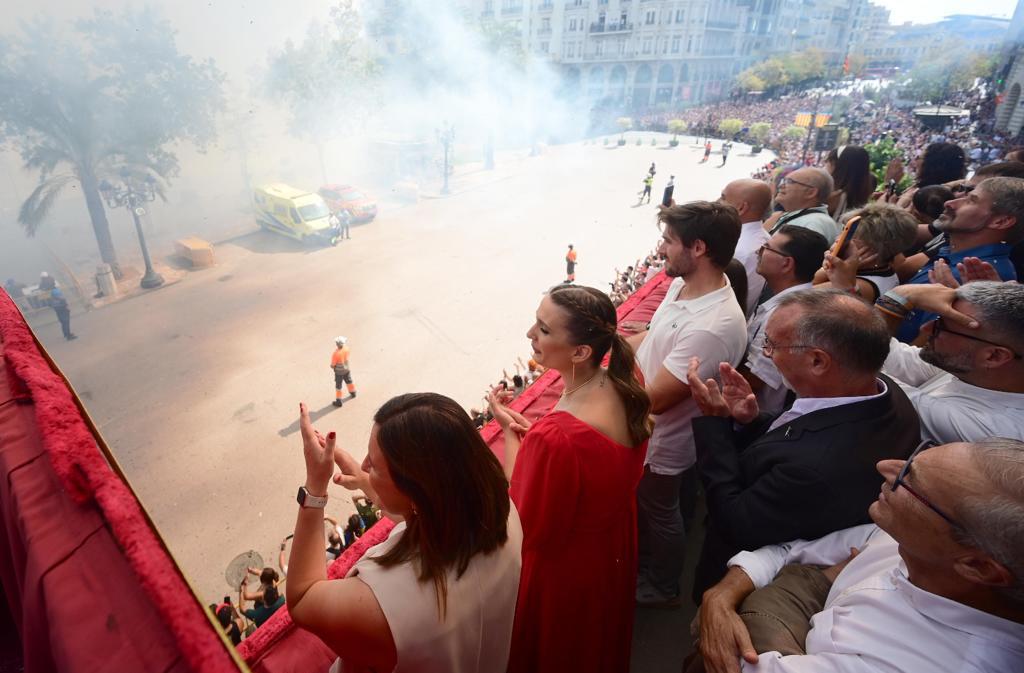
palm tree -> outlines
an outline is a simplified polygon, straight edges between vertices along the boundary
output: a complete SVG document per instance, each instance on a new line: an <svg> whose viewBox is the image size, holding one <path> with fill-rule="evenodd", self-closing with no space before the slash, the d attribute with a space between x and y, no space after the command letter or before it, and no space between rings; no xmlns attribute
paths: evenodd
<svg viewBox="0 0 1024 673"><path fill-rule="evenodd" d="M29 237L34 236L47 217L55 201L68 186L77 183L82 190L102 260L111 266L114 276L120 279L122 275L99 187L101 181L111 174L115 164L124 162L122 154L107 146L101 134L96 134L95 109L104 94L105 80L97 79L75 88L46 91L25 99L27 105L22 114L32 119L32 125L41 141L23 151L26 169L40 171L39 183L20 208L18 220Z"/></svg>

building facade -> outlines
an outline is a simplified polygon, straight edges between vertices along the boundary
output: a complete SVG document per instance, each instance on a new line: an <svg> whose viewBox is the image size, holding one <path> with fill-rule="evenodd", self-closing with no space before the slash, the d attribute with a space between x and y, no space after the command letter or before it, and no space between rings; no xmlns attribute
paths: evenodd
<svg viewBox="0 0 1024 673"><path fill-rule="evenodd" d="M771 56L814 48L822 52L828 65L840 65L846 57L861 13L874 6L866 0L478 0L480 20L505 22L521 32L523 49L552 63L565 77L566 87L594 101L636 109L663 106L688 106L729 96L735 75L755 63Z"/></svg>

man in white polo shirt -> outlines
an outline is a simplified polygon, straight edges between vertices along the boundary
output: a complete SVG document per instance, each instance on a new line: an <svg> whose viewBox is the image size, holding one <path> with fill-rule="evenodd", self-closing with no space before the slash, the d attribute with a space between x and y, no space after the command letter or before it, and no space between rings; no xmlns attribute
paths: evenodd
<svg viewBox="0 0 1024 673"><path fill-rule="evenodd" d="M638 491L641 566L636 593L639 606L674 607L681 603L679 583L685 548L685 534L680 505L680 488L688 475L692 476L696 459L690 420L700 413L686 382L690 357L696 356L708 363L701 375L706 378L717 376L718 362L738 363L747 347L744 314L723 271L732 258L741 228L736 210L728 204L698 201L660 210L658 217L663 233L658 252L666 256L665 273L675 278L646 331L631 337L651 402L656 425L648 446L644 473Z"/></svg>

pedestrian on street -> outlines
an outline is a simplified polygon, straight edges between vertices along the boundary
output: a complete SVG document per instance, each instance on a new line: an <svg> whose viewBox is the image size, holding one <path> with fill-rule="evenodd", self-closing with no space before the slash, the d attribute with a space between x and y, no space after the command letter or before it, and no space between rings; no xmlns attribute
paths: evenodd
<svg viewBox="0 0 1024 673"><path fill-rule="evenodd" d="M674 175L672 175L669 180L664 190L662 204L665 207L671 207L673 203L672 199L674 191Z"/></svg>
<svg viewBox="0 0 1024 673"><path fill-rule="evenodd" d="M575 268L577 261L577 253L574 249L573 244L568 244L568 251L565 257L567 272L565 283L573 283L575 280Z"/></svg>
<svg viewBox="0 0 1024 673"><path fill-rule="evenodd" d="M343 399L342 384L345 383L350 397L353 398L356 396L356 391L351 374L349 364L350 354L350 350L347 344L347 337L343 336L339 336L335 338L336 349L331 358L331 367L334 371L336 395L333 405L339 407L343 405Z"/></svg>
<svg viewBox="0 0 1024 673"><path fill-rule="evenodd" d="M350 226L352 217L348 210L343 209L331 214L330 218L330 222L337 232L337 236L338 240L351 239L350 232Z"/></svg>
<svg viewBox="0 0 1024 673"><path fill-rule="evenodd" d="M707 140L704 147L704 154L702 160L698 163L704 163L708 161L712 149L712 145L710 141L711 140Z"/></svg>
<svg viewBox="0 0 1024 673"><path fill-rule="evenodd" d="M69 341L77 338L77 336L71 332L70 323L70 312L67 301L62 290L57 287L53 287L50 294L49 305L54 309L61 326L64 338Z"/></svg>
<svg viewBox="0 0 1024 673"><path fill-rule="evenodd" d="M730 151L732 146L732 142L728 141L723 142L721 151L722 153L722 162L719 167L725 166Z"/></svg>
<svg viewBox="0 0 1024 673"><path fill-rule="evenodd" d="M647 203L651 202L650 201L653 182L653 176L649 174L643 180L644 187L639 199L642 203L645 196L647 199Z"/></svg>
<svg viewBox="0 0 1024 673"><path fill-rule="evenodd" d="M649 174L652 178L656 175L656 171L655 162L652 162L651 166L649 168Z"/></svg>

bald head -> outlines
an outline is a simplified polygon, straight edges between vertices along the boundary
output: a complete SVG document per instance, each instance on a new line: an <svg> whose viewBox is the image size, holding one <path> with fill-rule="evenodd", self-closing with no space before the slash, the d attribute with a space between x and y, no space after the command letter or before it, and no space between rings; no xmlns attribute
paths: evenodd
<svg viewBox="0 0 1024 673"><path fill-rule="evenodd" d="M804 167L790 173L783 182L782 186L776 199L788 211L817 206L826 203L834 188L834 182L830 174L823 169L812 167Z"/></svg>
<svg viewBox="0 0 1024 673"><path fill-rule="evenodd" d="M721 200L733 206L738 212L742 223L763 219L767 216L771 201L771 190L766 182L748 178L735 180L727 184L721 193Z"/></svg>

